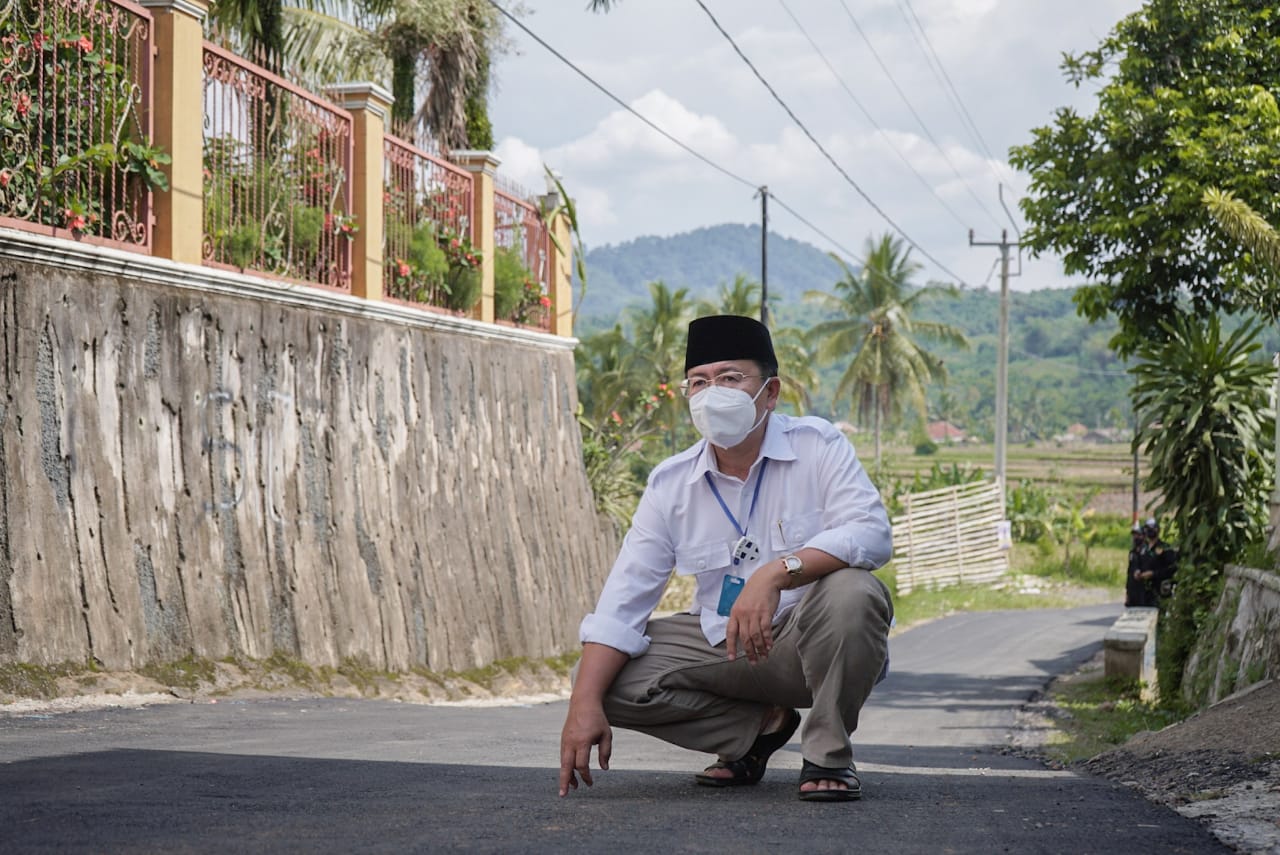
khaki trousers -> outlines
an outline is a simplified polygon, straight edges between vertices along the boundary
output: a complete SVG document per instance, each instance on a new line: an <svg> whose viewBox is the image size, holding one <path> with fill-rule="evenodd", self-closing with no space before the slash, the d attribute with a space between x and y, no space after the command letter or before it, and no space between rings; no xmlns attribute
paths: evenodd
<svg viewBox="0 0 1280 855"><path fill-rule="evenodd" d="M853 760L850 734L857 728L859 712L885 667L892 606L887 587L869 571L845 567L814 582L797 606L774 627L774 645L769 657L752 666L744 656L728 661L725 643L711 647L702 633L699 616L684 614L650 620L646 630L652 641L648 651L626 663L606 695L604 709L610 725L640 731L686 748L713 753L728 761L746 755L772 706L811 708L801 732L803 757L818 766L844 768Z"/></svg>

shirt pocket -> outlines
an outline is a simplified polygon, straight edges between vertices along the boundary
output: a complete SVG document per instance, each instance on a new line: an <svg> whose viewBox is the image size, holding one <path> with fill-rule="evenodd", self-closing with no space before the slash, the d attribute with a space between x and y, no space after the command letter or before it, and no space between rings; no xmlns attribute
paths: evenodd
<svg viewBox="0 0 1280 855"><path fill-rule="evenodd" d="M675 573L682 576L697 575L727 568L731 563L731 544L722 540L683 547L676 550L676 558Z"/></svg>
<svg viewBox="0 0 1280 855"><path fill-rule="evenodd" d="M778 521L771 531L774 551L794 551L804 546L809 540L822 531L822 511L815 511Z"/></svg>

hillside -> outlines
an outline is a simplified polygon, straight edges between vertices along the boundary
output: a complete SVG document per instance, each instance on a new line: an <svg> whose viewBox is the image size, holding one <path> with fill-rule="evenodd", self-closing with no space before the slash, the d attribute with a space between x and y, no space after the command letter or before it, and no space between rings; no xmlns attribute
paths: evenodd
<svg viewBox="0 0 1280 855"><path fill-rule="evenodd" d="M1131 424L1128 390L1132 380L1107 345L1115 330L1113 323L1090 325L1076 314L1070 288L1010 294L1010 437L1014 441L1055 435L1077 421L1089 427L1128 428ZM645 237L587 252L588 286L576 329L584 337L625 320L626 307L647 308L652 304L647 284L659 279L674 289L687 287L690 300L716 300L721 286L731 284L738 274L759 282L760 226L719 225L665 238ZM968 350L925 345L942 357L949 373L948 383L928 390L931 417L944 417L973 435L990 437L993 427L999 291L985 288L961 291L956 298L922 302L915 317L957 326L969 339ZM844 272L829 255L808 243L771 234L768 246L770 300L775 326L808 329L825 319L814 305L802 299L807 290L829 291ZM814 411L835 418L849 417L849 402L832 400L843 365L819 366L820 383L814 397Z"/></svg>
<svg viewBox="0 0 1280 855"><path fill-rule="evenodd" d="M611 324L626 305L646 305L649 301L648 283L659 280L674 288L687 288L692 299L714 299L721 284L731 284L739 274L759 283L761 259L760 226L723 224L663 238L647 236L616 245L607 245L587 251L588 288L579 313L588 327L593 326L592 319L605 319ZM771 304L798 302L805 289L826 289L843 274L838 264L827 254L813 245L770 232L768 244L768 284Z"/></svg>

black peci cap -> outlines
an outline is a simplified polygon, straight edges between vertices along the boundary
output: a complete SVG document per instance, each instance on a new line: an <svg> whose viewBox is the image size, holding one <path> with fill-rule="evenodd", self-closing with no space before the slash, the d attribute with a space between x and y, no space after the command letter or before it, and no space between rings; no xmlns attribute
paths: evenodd
<svg viewBox="0 0 1280 855"><path fill-rule="evenodd" d="M685 363L685 372L701 365L730 360L750 359L761 363L776 374L778 366L768 327L753 318L735 315L717 315L698 318L689 323Z"/></svg>

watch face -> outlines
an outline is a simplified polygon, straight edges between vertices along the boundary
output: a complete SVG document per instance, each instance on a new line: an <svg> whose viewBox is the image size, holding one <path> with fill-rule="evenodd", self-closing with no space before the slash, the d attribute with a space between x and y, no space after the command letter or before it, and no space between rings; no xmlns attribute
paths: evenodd
<svg viewBox="0 0 1280 855"><path fill-rule="evenodd" d="M802 570L803 562L797 556L788 556L784 559L784 563L788 572L792 574L797 574Z"/></svg>

